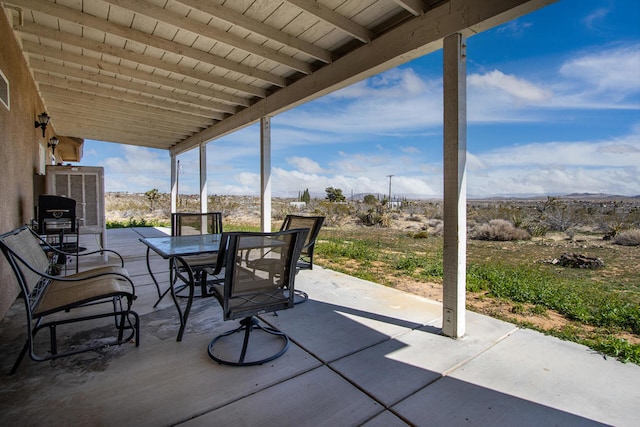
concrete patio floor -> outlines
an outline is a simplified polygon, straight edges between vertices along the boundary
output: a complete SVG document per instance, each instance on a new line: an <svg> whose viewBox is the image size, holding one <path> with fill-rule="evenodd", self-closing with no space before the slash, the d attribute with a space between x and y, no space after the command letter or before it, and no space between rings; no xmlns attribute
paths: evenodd
<svg viewBox="0 0 640 427"><path fill-rule="evenodd" d="M42 425L141 426L329 426L480 425L484 426L599 425L637 426L640 406L640 367L606 358L581 345L566 342L492 318L467 312L467 335L458 341L440 335L442 309L439 303L319 267L298 273L295 287L309 293L309 301L290 310L260 316L263 322L283 330L293 341L285 355L265 365L241 368L218 365L207 356L207 345L213 337L236 326L236 322L223 322L220 306L212 299L196 299L182 342L175 342L179 325L172 299L166 298L154 309L157 293L145 266L145 249L138 238L162 234L162 230L150 228L108 230L108 247L122 253L139 295L133 307L141 317L141 346L129 344L47 362L34 362L26 358L14 376L7 375L24 340L23 302L17 301L0 325L0 423L5 426ZM154 255L151 263L166 284L167 262ZM81 245L90 249L96 246L92 236L82 236ZM81 270L91 264L81 260Z"/></svg>

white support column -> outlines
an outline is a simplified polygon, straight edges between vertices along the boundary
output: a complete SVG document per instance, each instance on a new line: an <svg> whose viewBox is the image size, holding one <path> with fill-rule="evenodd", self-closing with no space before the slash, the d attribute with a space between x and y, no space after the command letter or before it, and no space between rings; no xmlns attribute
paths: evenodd
<svg viewBox="0 0 640 427"><path fill-rule="evenodd" d="M460 34L454 34L444 39L443 89L444 97L444 239L443 313L442 333L447 336L458 338L465 334L466 258L466 39Z"/></svg>
<svg viewBox="0 0 640 427"><path fill-rule="evenodd" d="M171 169L171 213L176 213L177 211L178 180L177 159L176 154L170 153Z"/></svg>
<svg viewBox="0 0 640 427"><path fill-rule="evenodd" d="M207 167L206 160L207 162L206 149L206 143L201 143L199 147L199 152L200 166L199 170L200 176L200 212L205 214L208 210L208 205L207 182ZM207 230L204 226L201 230ZM206 221L206 217L204 220Z"/></svg>
<svg viewBox="0 0 640 427"><path fill-rule="evenodd" d="M271 138L270 117L262 117L260 123L261 170L261 232L271 232Z"/></svg>

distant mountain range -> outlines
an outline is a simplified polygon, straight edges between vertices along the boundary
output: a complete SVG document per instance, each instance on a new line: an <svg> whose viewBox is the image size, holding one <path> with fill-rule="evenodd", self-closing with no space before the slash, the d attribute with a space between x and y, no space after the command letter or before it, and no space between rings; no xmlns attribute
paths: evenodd
<svg viewBox="0 0 640 427"><path fill-rule="evenodd" d="M468 200L508 200L512 199L521 200L533 200L546 199L549 197L553 197L569 199L591 200L606 199L640 199L640 195L628 196L599 193L572 193L570 194L550 194L546 195L536 194L521 194L484 196L470 195L466 196ZM400 195L392 194L392 200L399 200L407 199L412 200L441 200L443 197L438 197L413 194ZM346 196L348 200L362 200L367 195L372 193L361 193ZM381 200L388 196L383 194L373 194ZM312 197L319 198L323 198L325 195L312 195Z"/></svg>

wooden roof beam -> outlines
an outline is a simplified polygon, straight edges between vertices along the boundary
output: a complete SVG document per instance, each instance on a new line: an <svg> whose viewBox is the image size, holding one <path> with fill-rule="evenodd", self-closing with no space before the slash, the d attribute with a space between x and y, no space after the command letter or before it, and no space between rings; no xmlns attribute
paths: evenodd
<svg viewBox="0 0 640 427"><path fill-rule="evenodd" d="M239 27L268 39L282 44L325 63L330 63L338 57L326 50L297 38L293 35L289 35L270 26L262 23L246 16L229 8L214 3L214 2L198 0L175 0L181 3L192 8L210 15L215 19Z"/></svg>
<svg viewBox="0 0 640 427"><path fill-rule="evenodd" d="M73 23L129 40L162 50L169 53L178 52L183 56L217 67L251 77L283 88L287 83L286 79L276 75L211 54L198 49L187 46L156 36L109 22L103 19L80 12L48 1L32 0L12 0L12 3L30 10L40 12ZM47 33L60 32L53 28L45 28Z"/></svg>
<svg viewBox="0 0 640 427"><path fill-rule="evenodd" d="M425 6L422 0L392 0L397 4L415 16L419 16L425 11Z"/></svg>
<svg viewBox="0 0 640 427"><path fill-rule="evenodd" d="M234 35L198 21L178 15L160 7L154 5L142 0L131 1L129 0L102 0L109 3L152 18L175 27L232 47L242 50L248 53L254 54L263 58L280 64L293 70L306 74L310 74L313 70L311 65L303 61L293 58L278 51L267 47L250 42L241 37Z"/></svg>
<svg viewBox="0 0 640 427"><path fill-rule="evenodd" d="M237 113L238 108L228 105L165 89L134 82L120 78L116 78L106 75L87 71L72 67L32 59L30 62L32 69L54 73L77 78L82 80L109 85L125 90L130 90L157 97L161 97L187 104L192 104L208 110L231 114ZM47 74L42 72L36 73L37 81L45 81Z"/></svg>
<svg viewBox="0 0 640 427"><path fill-rule="evenodd" d="M66 51L55 49L28 41L23 41L23 51L29 54L37 55L62 61L66 64L70 63L96 70L95 72L99 72L103 71L121 76L154 83L159 85L173 88L194 94L206 96L221 101L225 101L232 105L239 105L245 107L251 105L251 100L247 98L226 93L200 85L192 84L179 79L173 78L138 70L114 63L101 60L85 55L79 55ZM42 70L47 71L51 61L44 61L30 57L29 61L32 68L36 68L37 61L43 62ZM177 73L171 73L180 76L184 78L184 75Z"/></svg>
<svg viewBox="0 0 640 427"><path fill-rule="evenodd" d="M306 12L307 12L332 25L344 32L364 43L368 43L376 37L376 36L373 32L318 2L314 0L285 0L289 3L292 4Z"/></svg>
<svg viewBox="0 0 640 427"><path fill-rule="evenodd" d="M23 33L35 35L42 38L56 41L68 45L90 50L97 53L111 56L117 59L122 59L136 63L176 73L232 89L263 98L267 95L266 90L258 87L202 72L195 70L191 67L182 66L178 64L171 64L161 59L154 59L129 50L119 48L114 46L91 41L79 36L54 30L33 24L26 24L15 31Z"/></svg>

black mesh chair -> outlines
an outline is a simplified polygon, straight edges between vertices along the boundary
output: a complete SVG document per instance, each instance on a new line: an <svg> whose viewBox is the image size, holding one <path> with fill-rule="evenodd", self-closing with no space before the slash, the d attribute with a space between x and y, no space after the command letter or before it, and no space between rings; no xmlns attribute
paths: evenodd
<svg viewBox="0 0 640 427"><path fill-rule="evenodd" d="M224 275L220 282L212 285L213 294L222 306L224 320L242 319L239 327L215 337L208 346L208 355L218 363L235 366L259 365L275 359L285 353L289 345L289 339L285 334L274 328L262 325L255 316L294 307L293 293L296 274L296 262L300 254L308 229L299 229L269 233L236 232L223 234L219 253L217 267L213 273L216 276ZM259 344L250 345L250 338L254 330L267 334L260 337ZM242 345L231 337L240 331L244 331Z"/></svg>
<svg viewBox="0 0 640 427"><path fill-rule="evenodd" d="M306 238L299 258L297 261L297 269L313 269L313 258L316 240L324 221L325 217L321 216L309 216L293 215L291 214L286 216L280 230L299 229L305 228L309 230ZM295 290L295 304L302 303L308 300L308 294L301 290Z"/></svg>
<svg viewBox="0 0 640 427"><path fill-rule="evenodd" d="M172 213L171 220L171 235L174 236L190 235L209 234L221 234L223 231L222 216L222 212L208 212L206 213Z"/></svg>
<svg viewBox="0 0 640 427"><path fill-rule="evenodd" d="M281 231L285 230L306 228L310 230L304 243L300 257L296 264L299 269L313 269L313 258L316 240L325 218L324 216L313 216L287 215L281 227Z"/></svg>
<svg viewBox="0 0 640 427"><path fill-rule="evenodd" d="M206 234L219 234L223 233L222 212L208 212L206 213L172 213L171 218L171 236L178 236L195 235ZM197 292L194 297L210 296L207 291L207 272L215 268L216 255L205 254L182 257L192 270ZM176 295L182 297L187 297L182 292L187 288L187 284L175 288ZM158 305L159 303L170 290L170 288L161 293L158 288L159 298L153 307ZM171 263L170 267L182 268L180 263Z"/></svg>

